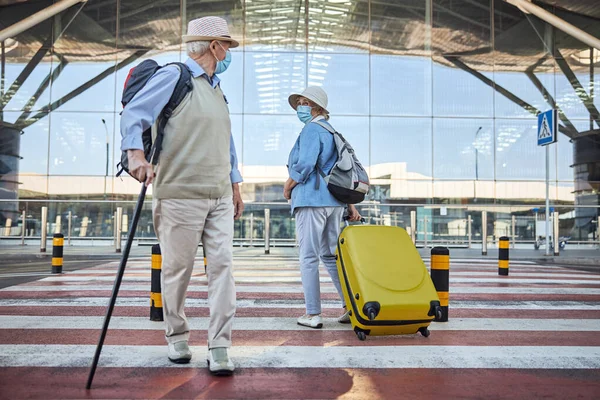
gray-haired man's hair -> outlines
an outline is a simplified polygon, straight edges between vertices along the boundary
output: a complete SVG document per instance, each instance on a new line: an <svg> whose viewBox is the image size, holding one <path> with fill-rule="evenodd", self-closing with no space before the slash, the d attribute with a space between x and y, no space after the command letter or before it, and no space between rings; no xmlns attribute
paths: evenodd
<svg viewBox="0 0 600 400"><path fill-rule="evenodd" d="M209 41L194 41L192 42L188 42L187 45L187 52L188 56L196 55L197 56L204 54L209 48L211 42Z"/></svg>

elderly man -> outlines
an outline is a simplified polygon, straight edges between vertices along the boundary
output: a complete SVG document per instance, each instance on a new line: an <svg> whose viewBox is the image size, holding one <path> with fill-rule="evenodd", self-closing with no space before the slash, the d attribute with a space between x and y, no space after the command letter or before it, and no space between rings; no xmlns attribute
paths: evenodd
<svg viewBox="0 0 600 400"><path fill-rule="evenodd" d="M203 17L189 22L187 35L183 36L189 57L185 63L191 72L193 89L175 110L165 126L163 146L156 172L143 156L142 132L154 124L172 94L180 73L178 65L171 65L159 70L125 107L121 120L122 150L127 152L131 174L148 185L154 181L153 204L154 227L162 250L162 296L169 360L176 363L188 363L192 355L188 345L189 327L184 311L184 303L199 243L203 243L207 260L208 300L210 311L210 321L208 329L208 364L210 372L216 375L231 375L235 367L228 355L236 298L232 267L233 220L241 217L243 206L238 185L242 180L237 167L237 157L231 133L231 124L226 99L220 88L218 74L225 71L231 60L230 48L237 47L238 43L230 37L226 21L218 17Z"/></svg>

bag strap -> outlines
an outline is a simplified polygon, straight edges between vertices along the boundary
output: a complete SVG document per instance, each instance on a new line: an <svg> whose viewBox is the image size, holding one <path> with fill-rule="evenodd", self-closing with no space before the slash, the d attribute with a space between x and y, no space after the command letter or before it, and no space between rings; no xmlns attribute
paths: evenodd
<svg viewBox="0 0 600 400"><path fill-rule="evenodd" d="M317 124L325 129L329 132L333 134L338 132L335 129L327 123L324 123L319 120L320 121L312 121L312 122Z"/></svg>
<svg viewBox="0 0 600 400"><path fill-rule="evenodd" d="M174 62L166 65L176 65L180 71L179 77L172 94L169 100L163 109L159 117L156 140L153 143L149 162L153 165L157 165L158 161L158 157L162 149L162 145L164 134L164 130L169 118L171 117L173 112L185 97L192 89L192 82L191 84L192 75L188 66L184 63L178 62Z"/></svg>
<svg viewBox="0 0 600 400"><path fill-rule="evenodd" d="M311 121L322 127L332 134L336 133L335 129L328 124L327 123L323 123L319 120L320 121ZM325 179L326 175L319 166L317 163L316 168L316 170L321 177ZM317 176L315 187L316 190L319 190L320 186L320 180Z"/></svg>

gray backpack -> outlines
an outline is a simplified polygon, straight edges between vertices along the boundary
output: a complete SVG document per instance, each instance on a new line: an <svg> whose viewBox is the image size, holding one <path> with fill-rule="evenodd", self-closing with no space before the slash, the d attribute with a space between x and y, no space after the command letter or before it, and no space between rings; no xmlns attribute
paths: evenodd
<svg viewBox="0 0 600 400"><path fill-rule="evenodd" d="M343 136L327 123L319 121L312 121L332 133L337 152L338 158L328 175L325 174L317 164L317 171L324 179L331 194L338 200L346 204L356 204L363 201L369 189L369 179L365 170L356 156L352 146L345 140ZM316 189L318 190L320 186L320 179L316 180Z"/></svg>

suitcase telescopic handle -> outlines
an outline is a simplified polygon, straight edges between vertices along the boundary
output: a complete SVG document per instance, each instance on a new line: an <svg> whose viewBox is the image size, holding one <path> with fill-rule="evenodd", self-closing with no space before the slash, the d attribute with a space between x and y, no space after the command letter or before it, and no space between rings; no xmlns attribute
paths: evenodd
<svg viewBox="0 0 600 400"><path fill-rule="evenodd" d="M343 218L343 220L345 224L345 226L349 226L350 225L349 220L349 218L346 214ZM365 224L366 222L365 218L363 217L361 217L360 222L361 224Z"/></svg>

